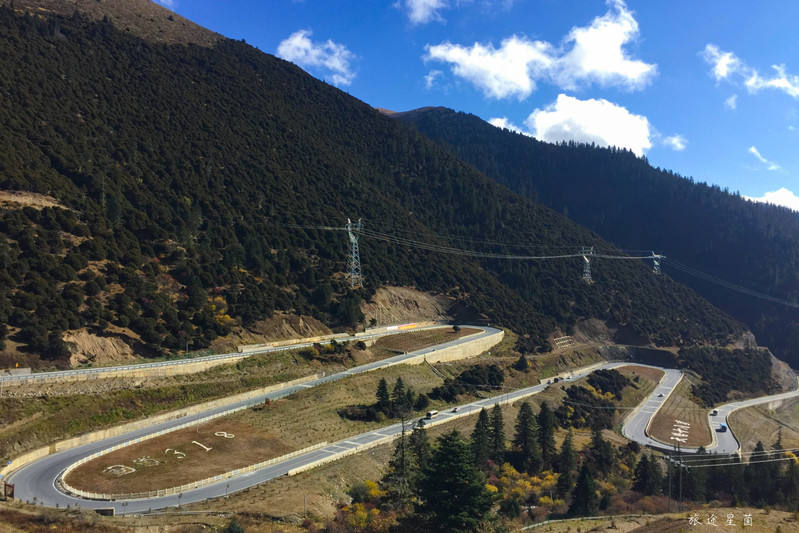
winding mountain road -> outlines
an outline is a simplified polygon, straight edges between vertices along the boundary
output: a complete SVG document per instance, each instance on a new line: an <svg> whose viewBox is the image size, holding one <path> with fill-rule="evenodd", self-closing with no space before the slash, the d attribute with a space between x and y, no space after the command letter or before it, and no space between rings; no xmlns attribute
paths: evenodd
<svg viewBox="0 0 799 533"><path fill-rule="evenodd" d="M15 484L17 498L53 507L78 506L82 508L105 509L113 508L116 513L139 513L226 496L273 479L388 442L400 435L404 427L398 423L342 440L243 475L238 475L179 494L146 499L133 499L125 501L83 499L66 493L59 489L59 480L65 469L82 458L121 443L184 423L186 419L178 419L144 429L50 455L13 472L8 481ZM628 418L623 427L623 435L647 446L670 451L674 446L652 439L647 433L647 425L683 377L679 370L664 369L665 375L653 392ZM290 386L242 404L254 405L263 402L265 398L277 399L306 388L341 379L347 376L402 362L410 358L432 353L447 346L473 341L477 338L497 333L497 329L482 327L483 333L422 350L368 364L299 385ZM509 404L545 390L550 384L544 383L538 385L471 402L441 413L434 419L425 421L427 425L444 424L456 418L471 415L496 404ZM718 415L711 417L716 425L734 410L758 404L799 396L799 389L786 393L728 404L718 408ZM723 433L715 432L713 444L706 448L708 452L735 453L740 447L730 431ZM638 363L614 362L594 365L572 371L566 381L579 379L598 369L611 369ZM197 415L203 417L235 408L238 404L232 404ZM695 448L681 448L684 453L696 452ZM406 422L406 431L419 419Z"/></svg>

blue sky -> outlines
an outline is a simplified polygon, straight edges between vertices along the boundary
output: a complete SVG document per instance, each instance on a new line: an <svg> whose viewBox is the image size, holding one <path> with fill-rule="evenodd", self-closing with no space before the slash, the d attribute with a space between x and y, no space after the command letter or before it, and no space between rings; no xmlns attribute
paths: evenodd
<svg viewBox="0 0 799 533"><path fill-rule="evenodd" d="M445 106L548 141L573 140L625 147L647 157L652 165L760 199L799 209L799 74L799 2L792 0L761 2L737 0L671 0L667 2L604 0L373 0L331 2L322 0L157 0L160 4L203 26L293 62L315 76L376 107L402 112L424 106Z"/></svg>

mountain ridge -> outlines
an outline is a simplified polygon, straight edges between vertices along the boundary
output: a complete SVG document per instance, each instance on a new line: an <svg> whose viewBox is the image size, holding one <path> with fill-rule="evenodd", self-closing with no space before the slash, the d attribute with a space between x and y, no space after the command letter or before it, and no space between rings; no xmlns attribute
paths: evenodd
<svg viewBox="0 0 799 533"><path fill-rule="evenodd" d="M698 291L711 301L751 327L761 343L772 348L778 356L795 366L799 364L799 312L796 308L799 288L799 214L785 208L748 201L737 194L656 168L627 150L595 147L572 142L559 144L545 143L519 133L497 128L475 116L440 107L419 109L392 116L409 124L501 184L546 205L594 231L625 249L655 249L669 259L663 263L665 272ZM787 306L752 297L751 290L795 303Z"/></svg>
<svg viewBox="0 0 799 533"><path fill-rule="evenodd" d="M99 333L111 326L130 329L154 355L181 352L188 343L200 350L219 337L280 312L311 316L334 328L356 328L362 321L358 305L382 285L409 286L450 296L520 334L519 351L546 351L551 333L568 330L581 318L609 319L645 341L663 345L727 342L742 331L742 326L668 278L657 277L639 261L598 261L592 285L581 280L582 259L534 262L505 259L510 242L515 255L542 255L565 246L613 250L596 235L554 212L504 188L397 121L301 71L298 67L233 40L220 40L210 47L152 44L116 27L110 19L92 20L82 15L26 18L0 6L0 122L0 189L50 195L67 208L8 209L0 213L0 276L6 281L0 294L0 334L53 361L64 360L63 331L87 327ZM363 217L371 233L364 233L360 252L367 287L352 290L346 278L349 241L341 226L349 218ZM495 243L494 256L475 246L484 241ZM456 248L448 255L440 253L441 247Z"/></svg>

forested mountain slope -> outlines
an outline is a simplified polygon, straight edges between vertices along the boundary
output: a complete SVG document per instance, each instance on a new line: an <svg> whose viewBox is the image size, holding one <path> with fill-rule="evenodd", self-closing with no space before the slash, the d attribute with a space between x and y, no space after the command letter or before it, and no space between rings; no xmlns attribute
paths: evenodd
<svg viewBox="0 0 799 533"><path fill-rule="evenodd" d="M751 202L737 195L650 166L647 161L627 151L571 143L558 145L541 142L527 136L494 127L477 117L443 108L426 108L394 115L417 129L497 181L568 216L624 249L654 250L667 256L663 271L689 285L712 302L751 327L761 345L769 346L775 354L795 367L799 366L799 311L794 307L754 297L684 273L679 267L685 265L733 284L791 302L799 302L799 214L784 208Z"/></svg>
<svg viewBox="0 0 799 533"><path fill-rule="evenodd" d="M586 316L610 320L645 340L660 344L725 343L743 327L680 284L651 272L651 265L629 260L596 260L593 285L581 280L582 258L527 261L444 254L373 233L462 248L484 241L514 243L499 253L541 255L589 246L619 254L594 234L554 212L504 188L407 127L287 63L238 41L222 40L212 47L157 44L116 28L109 20L94 22L81 15L47 18L25 16L0 6L0 190L46 194L61 206L40 209L2 204L0 216L0 339L59 362L65 356L61 332L85 326L98 333L122 335L154 353L204 347L218 336L281 311L315 316L333 327L354 327L360 319L358 304L381 284L406 285L449 294L521 335L520 350L546 350L548 336ZM345 276L349 241L346 232L319 228L343 226L347 218L363 217L367 228L360 245L366 288L351 290ZM13 362L6 354L0 357L0 366ZM447 241L453 234L467 240Z"/></svg>

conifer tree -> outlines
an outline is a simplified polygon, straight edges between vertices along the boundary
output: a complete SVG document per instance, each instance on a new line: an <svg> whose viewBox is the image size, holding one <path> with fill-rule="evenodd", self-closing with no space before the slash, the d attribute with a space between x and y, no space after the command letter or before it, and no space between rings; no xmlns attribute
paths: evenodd
<svg viewBox="0 0 799 533"><path fill-rule="evenodd" d="M428 465L432 452L426 430L422 421L420 421L414 428L409 438L409 445L419 469L423 469Z"/></svg>
<svg viewBox="0 0 799 533"><path fill-rule="evenodd" d="M503 463L506 448L504 426L504 420L501 405L495 404L492 410L490 423L491 435L491 459L495 464L500 465Z"/></svg>
<svg viewBox="0 0 799 533"><path fill-rule="evenodd" d="M515 370L527 372L530 367L530 365L526 357L522 354L519 358L514 364L513 367Z"/></svg>
<svg viewBox="0 0 799 533"><path fill-rule="evenodd" d="M518 462L519 470L531 473L537 473L541 470L542 464L541 454L538 442L538 429L536 419L533 414L531 405L527 402L523 402L520 407L515 424L515 432L513 442L514 448L518 455Z"/></svg>
<svg viewBox="0 0 799 533"><path fill-rule="evenodd" d="M392 415L396 417L400 415L404 409L406 401L406 390L402 378L398 376L391 394L391 405Z"/></svg>
<svg viewBox="0 0 799 533"><path fill-rule="evenodd" d="M662 488L663 474L657 459L653 456L642 455L636 466L634 473L633 491L634 490L648 496L660 494Z"/></svg>
<svg viewBox="0 0 799 533"><path fill-rule="evenodd" d="M597 486L594 477L588 464L584 462L581 468L572 496L572 502L568 510L569 516L591 516L595 515L598 509Z"/></svg>
<svg viewBox="0 0 799 533"><path fill-rule="evenodd" d="M381 482L382 487L386 492L386 498L392 507L399 509L407 506L411 501L415 492L419 474L419 463L411 445L410 438L403 425L402 434L396 443L393 455L389 462L389 467Z"/></svg>
<svg viewBox="0 0 799 533"><path fill-rule="evenodd" d="M683 492L684 498L705 501L707 490L707 468L688 468L683 471ZM695 457L699 457L707 455L705 448L701 445L697 450Z"/></svg>
<svg viewBox="0 0 799 533"><path fill-rule="evenodd" d="M468 444L462 439L458 431L454 430L437 439L438 446L423 473L419 487L419 495L422 502L421 513L429 513L431 525L437 531L460 532L475 531L484 520L492 506L493 496L486 487L484 475L473 464L473 456Z"/></svg>
<svg viewBox="0 0 799 533"><path fill-rule="evenodd" d="M784 475L782 479L781 488L784 503L788 509L795 510L799 510L799 464L794 460L789 461Z"/></svg>
<svg viewBox="0 0 799 533"><path fill-rule="evenodd" d="M574 484L574 479L577 463L576 453L573 446L573 433L571 428L570 428L561 446L560 453L556 459L554 467L559 474L557 487L560 494L564 495L571 491Z"/></svg>
<svg viewBox="0 0 799 533"><path fill-rule="evenodd" d="M487 411L483 408L478 415L478 418L471 436L471 444L474 460L474 465L479 469L485 469L491 453L491 432L489 416Z"/></svg>
<svg viewBox="0 0 799 533"><path fill-rule="evenodd" d="M632 490L646 495L646 488L649 482L649 472L650 462L645 454L640 457L634 471Z"/></svg>
<svg viewBox="0 0 799 533"><path fill-rule="evenodd" d="M542 459L545 468L551 467L554 458L556 454L555 436L556 422L554 414L546 402L542 402L537 419L539 429L538 436Z"/></svg>
<svg viewBox="0 0 799 533"><path fill-rule="evenodd" d="M606 441L602 435L602 430L600 426L596 425L592 429L592 437L590 453L591 462L596 470L604 475L608 474L613 466L614 462L612 447L610 443Z"/></svg>
<svg viewBox="0 0 799 533"><path fill-rule="evenodd" d="M385 378L381 378L378 384L376 395L377 401L376 406L377 410L387 414L389 413L391 406L391 399L386 379Z"/></svg>
<svg viewBox="0 0 799 533"><path fill-rule="evenodd" d="M650 480L647 489L647 494L652 495L659 495L662 493L662 489L664 478L663 470L661 468L660 464L655 456L651 455L649 459L650 466L649 470L650 474Z"/></svg>

